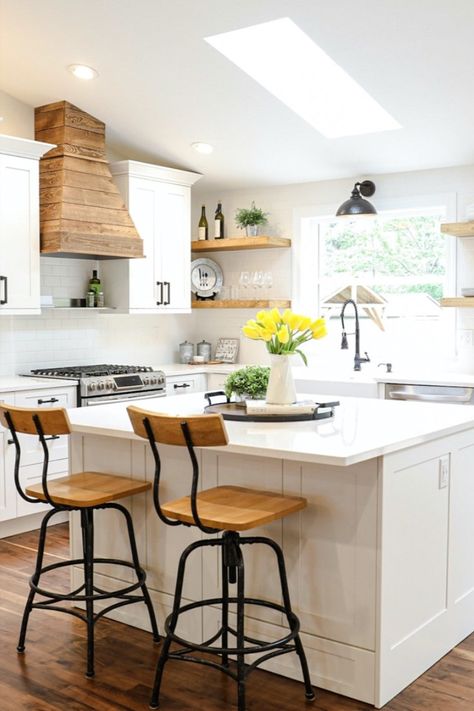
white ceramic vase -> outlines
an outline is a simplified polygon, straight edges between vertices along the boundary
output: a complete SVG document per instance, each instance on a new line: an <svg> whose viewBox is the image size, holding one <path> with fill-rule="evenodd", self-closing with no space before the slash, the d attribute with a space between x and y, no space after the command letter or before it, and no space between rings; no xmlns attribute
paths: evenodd
<svg viewBox="0 0 474 711"><path fill-rule="evenodd" d="M296 392L292 373L290 365L290 359L289 355L270 354L271 366L269 381L266 396L266 402L270 404L293 404L296 400Z"/></svg>

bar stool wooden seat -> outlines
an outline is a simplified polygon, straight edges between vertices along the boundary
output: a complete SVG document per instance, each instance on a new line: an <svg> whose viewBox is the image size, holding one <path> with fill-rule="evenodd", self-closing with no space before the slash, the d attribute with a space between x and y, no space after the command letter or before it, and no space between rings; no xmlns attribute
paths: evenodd
<svg viewBox="0 0 474 711"><path fill-rule="evenodd" d="M148 440L155 460L154 503L158 515L163 522L171 526L183 525L196 527L206 534L223 533L220 537L202 539L191 544L184 550L179 561L173 608L164 625L166 635L158 662L150 704L151 709L158 709L163 670L168 659L199 663L219 669L237 681L238 711L246 711L245 684L248 674L265 660L295 651L299 657L307 701L315 699L305 654L299 633L300 623L291 606L283 552L278 544L270 538L259 536L241 536L240 532L280 519L304 508L307 503L304 498L235 486L219 486L198 492L199 476L199 465L195 447L225 446L229 443L221 414L174 417L153 413L131 405L128 409L134 432L139 436ZM220 547L221 554L222 596L182 605L181 601L187 560L192 552L207 547ZM262 544L270 548L276 556L281 586L282 605L265 600L247 597L245 593L245 574L242 547L249 544ZM158 448L160 444L187 447L192 467L191 495L162 504L160 498L161 461ZM245 634L244 605L256 605L279 611L286 617L289 631L283 638L271 642L257 640ZM198 643L180 637L175 632L180 616L192 610L208 606L221 606L221 625L219 631L206 641ZM220 656L220 663L195 657L195 651ZM236 605L236 629L230 626L229 605ZM230 596L228 587L233 584L237 585L236 595ZM229 664L230 655L236 658L236 672ZM246 665L245 657L257 654L258 658ZM170 651L172 641L181 646L175 651ZM235 645L230 643L229 638L235 638Z"/></svg>
<svg viewBox="0 0 474 711"><path fill-rule="evenodd" d="M70 614L86 622L87 626L87 665L86 676L94 677L94 633L95 623L108 612L119 607L140 602L147 606L154 642L160 640L152 602L145 582L146 574L140 564L131 515L126 508L115 501L149 490L149 482L97 472L82 472L48 481L49 451L47 441L53 437L70 434L71 430L67 412L61 408L39 409L20 408L2 404L0 408L0 423L9 429L16 449L14 476L16 488L21 497L32 504L47 502L52 508L45 514L41 525L35 571L30 580L30 591L23 615L17 651L23 654L29 617L32 609L56 610ZM55 514L65 511L79 511L81 517L83 557L43 566L43 561L48 523ZM114 509L125 517L130 543L132 562L94 556L94 512L100 509ZM24 491L20 482L21 445L18 437L20 433L38 437L43 449L43 466L41 483L30 485ZM40 584L43 574L70 566L82 566L84 570L84 584L67 594L45 589ZM94 584L94 568L96 564L120 565L133 569L137 580L118 590L106 591ZM85 614L73 608L61 606L66 601L85 605ZM94 612L94 603L112 601L98 612ZM36 595L40 595L43 599L35 601Z"/></svg>

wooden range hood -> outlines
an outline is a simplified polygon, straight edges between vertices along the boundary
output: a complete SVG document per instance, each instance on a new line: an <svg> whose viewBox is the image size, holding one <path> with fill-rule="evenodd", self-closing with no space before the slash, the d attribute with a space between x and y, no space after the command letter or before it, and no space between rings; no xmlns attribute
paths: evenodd
<svg viewBox="0 0 474 711"><path fill-rule="evenodd" d="M143 243L128 212L121 195L113 180L105 155L105 124L68 102L62 101L35 108L35 139L56 144L40 161L40 216L41 254L97 258L143 258Z"/></svg>

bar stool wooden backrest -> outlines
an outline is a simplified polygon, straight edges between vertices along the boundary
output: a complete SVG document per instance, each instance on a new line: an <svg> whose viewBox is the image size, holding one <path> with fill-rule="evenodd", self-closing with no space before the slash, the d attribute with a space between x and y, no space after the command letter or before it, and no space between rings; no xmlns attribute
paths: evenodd
<svg viewBox="0 0 474 711"><path fill-rule="evenodd" d="M49 452L47 442L47 437L56 437L60 435L67 435L71 433L70 422L66 411L62 408L32 409L0 404L0 423L6 428L10 430L16 452L14 471L15 486L20 496L25 500L31 503L45 503L42 500L28 496L23 490L21 486L19 473L21 460L21 447L18 434L36 435L39 439L43 449L42 487L46 501L51 505L55 505L48 492L47 478L49 462Z"/></svg>
<svg viewBox="0 0 474 711"><path fill-rule="evenodd" d="M148 440L150 445L155 462L155 474L153 490L154 504L158 515L165 524L175 526L184 524L178 520L170 519L163 513L160 503L159 488L161 472L161 462L157 444L186 446L191 460L193 472L190 497L192 513L195 525L205 533L215 533L216 529L207 527L201 522L197 508L197 498L199 478L199 465L194 448L201 447L226 446L229 442L223 418L220 414L180 416L171 416L148 411L131 405L127 410L135 433L140 437Z"/></svg>

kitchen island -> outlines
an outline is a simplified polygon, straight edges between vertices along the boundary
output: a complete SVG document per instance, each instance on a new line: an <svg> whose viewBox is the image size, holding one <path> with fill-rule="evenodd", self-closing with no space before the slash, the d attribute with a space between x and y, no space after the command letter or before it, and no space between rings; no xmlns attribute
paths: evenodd
<svg viewBox="0 0 474 711"><path fill-rule="evenodd" d="M285 554L293 606L301 621L303 639L314 684L381 707L474 629L474 478L471 465L474 455L474 408L343 397L334 418L317 422L281 423L226 423L230 442L227 448L200 449L203 488L230 483L305 496L309 506L302 512L263 527L260 532L280 542ZM133 434L124 403L69 410L73 431L71 439L71 470L97 470L153 480L154 466L147 444ZM129 501L142 563L147 570L150 590L161 627L171 608L178 557L186 545L202 534L192 528L168 528L161 523L154 510L150 492ZM217 552L190 558L184 597L190 601L215 596L219 583ZM188 493L190 480L189 458L184 448L162 447L164 501ZM127 536L114 512L103 511L96 524L96 555L118 558L128 557ZM248 595L270 599L278 587L276 571L264 552L252 549L246 557ZM202 412L205 403L202 393L136 402L149 410L181 415ZM268 639L280 636L281 617L274 610L246 609L248 634ZM218 610L210 608L190 614L180 631L197 640L211 636L218 624ZM270 661L266 667L285 676L301 678L296 657L285 655ZM118 567L105 575L97 565L97 585L112 590L129 577L129 571ZM137 605L116 611L116 619L146 629L146 613ZM72 546L74 558L80 556L80 528L77 516L72 518ZM74 574L74 584L80 584L80 570Z"/></svg>

